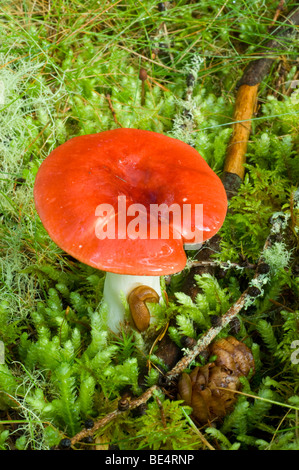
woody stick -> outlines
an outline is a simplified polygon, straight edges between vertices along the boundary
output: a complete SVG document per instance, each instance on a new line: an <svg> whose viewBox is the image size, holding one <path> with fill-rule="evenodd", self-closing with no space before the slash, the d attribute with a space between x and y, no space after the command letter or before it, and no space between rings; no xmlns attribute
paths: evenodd
<svg viewBox="0 0 299 470"><path fill-rule="evenodd" d="M243 179L245 171L244 166L246 159L247 146L251 129L251 120L255 111L259 84L261 83L270 70L273 63L280 55L284 51L292 46L296 32L296 27L299 23L299 8L297 7L290 12L282 25L274 30L272 39L263 44L257 52L259 57L248 64L238 85L239 86L236 97L233 118L233 133L229 144L227 150L222 180L229 198L237 191Z"/></svg>

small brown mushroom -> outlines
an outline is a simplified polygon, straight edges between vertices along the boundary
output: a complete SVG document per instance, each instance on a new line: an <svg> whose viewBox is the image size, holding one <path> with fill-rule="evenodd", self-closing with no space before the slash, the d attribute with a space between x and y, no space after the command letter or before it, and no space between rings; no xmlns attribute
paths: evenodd
<svg viewBox="0 0 299 470"><path fill-rule="evenodd" d="M147 79L147 73L145 69L143 68L141 68L139 72L139 79L140 79L142 83L141 96L141 105L144 106L145 102L145 82Z"/></svg>

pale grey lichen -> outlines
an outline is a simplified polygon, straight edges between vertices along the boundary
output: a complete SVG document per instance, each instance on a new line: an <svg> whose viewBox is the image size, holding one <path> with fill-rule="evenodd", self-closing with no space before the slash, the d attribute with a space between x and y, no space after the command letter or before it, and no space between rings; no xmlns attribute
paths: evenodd
<svg viewBox="0 0 299 470"><path fill-rule="evenodd" d="M204 58L200 55L198 54L194 54L191 59L189 63L184 66L183 72L188 75L191 74L193 75L195 81L196 81L198 77L198 73L201 69L204 62Z"/></svg>
<svg viewBox="0 0 299 470"><path fill-rule="evenodd" d="M259 275L251 280L248 287L255 287L259 290L259 294L254 297L248 296L245 302L244 307L245 311L250 305L252 305L256 298L262 296L264 293L264 287L268 284L275 274L282 270L287 268L290 262L292 254L292 251L288 249L284 242L275 242L263 250L262 260L269 265L270 269L268 273ZM277 234L282 232L287 226L289 215L282 212L278 212L272 215L271 222L272 226L271 231L272 234Z"/></svg>
<svg viewBox="0 0 299 470"><path fill-rule="evenodd" d="M171 136L183 141L191 146L195 146L194 125L194 120L198 112L196 103L193 98L194 87L197 81L198 75L204 61L204 60L199 54L194 54L188 64L183 68L183 73L187 75L187 90L184 99L178 99L176 100L179 110L173 121L173 127L171 132Z"/></svg>
<svg viewBox="0 0 299 470"><path fill-rule="evenodd" d="M195 138L193 134L194 129L194 120L193 122L194 115L194 109L195 107L193 101L176 100L179 108L181 111L178 112L174 118L173 123L172 131L168 134L172 137L180 140L190 145L194 145Z"/></svg>
<svg viewBox="0 0 299 470"><path fill-rule="evenodd" d="M270 277L268 272L267 274L261 274L251 280L249 284L249 288L251 287L255 287L259 290L259 294L253 297L252 297L248 295L245 301L243 309L245 310L254 303L255 299L262 296L264 293L264 286L270 281Z"/></svg>
<svg viewBox="0 0 299 470"><path fill-rule="evenodd" d="M292 252L287 249L286 245L282 242L276 242L269 248L264 252L263 257L266 263L270 265L270 270L274 273L279 270L284 269L288 266L291 259Z"/></svg>
<svg viewBox="0 0 299 470"><path fill-rule="evenodd" d="M290 215L290 214L282 212L277 212L272 215L271 220L272 227L270 231L274 234L280 233L282 231L286 229Z"/></svg>

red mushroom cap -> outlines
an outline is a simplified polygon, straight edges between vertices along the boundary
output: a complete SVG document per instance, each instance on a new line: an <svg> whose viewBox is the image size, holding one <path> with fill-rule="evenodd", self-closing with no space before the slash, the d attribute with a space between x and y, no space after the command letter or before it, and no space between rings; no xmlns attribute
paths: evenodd
<svg viewBox="0 0 299 470"><path fill-rule="evenodd" d="M202 227L197 227L202 233L202 241L209 239L219 230L225 218L227 207L227 200L225 191L221 181L195 149L180 141L151 131L131 129L116 129L95 134L76 137L71 139L54 150L43 162L37 174L34 189L34 197L37 211L45 228L54 242L66 252L83 263L99 269L116 273L140 275L157 275L170 274L181 271L186 266L186 257L184 248L189 229L183 226L178 236L176 228L170 227L170 239L151 239L148 225L144 234L140 229L141 237L133 239L122 233L118 235L119 218L125 214L118 214L119 196L125 196L127 209L132 203L141 204L149 211L145 213L148 221L151 204L191 204L203 204L203 220ZM96 236L96 225L99 219L95 212L100 204L109 204L115 209L116 234L115 239L108 238L100 239ZM110 214L106 213L102 220L108 220ZM195 228L193 219L190 229ZM133 214L126 219L132 221Z"/></svg>

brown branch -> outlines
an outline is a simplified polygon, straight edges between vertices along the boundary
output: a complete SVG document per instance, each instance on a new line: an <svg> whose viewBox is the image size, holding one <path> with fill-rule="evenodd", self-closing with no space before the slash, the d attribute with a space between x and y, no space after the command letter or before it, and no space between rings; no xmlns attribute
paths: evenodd
<svg viewBox="0 0 299 470"><path fill-rule="evenodd" d="M273 26L277 20L284 8L284 0L280 0L279 4L276 10L274 17L272 21L271 26Z"/></svg>
<svg viewBox="0 0 299 470"><path fill-rule="evenodd" d="M91 436L99 429L103 427L113 420L117 417L123 414L125 412L118 409L116 409L96 422L92 428L88 429L84 429L71 438L71 444L72 446L79 442L87 437ZM125 411L134 409L147 402L152 396L155 391L159 389L159 386L154 385L147 390L139 397L133 400L129 401L128 406Z"/></svg>
<svg viewBox="0 0 299 470"><path fill-rule="evenodd" d="M188 260L187 262L187 266L188 268L199 267L206 267L210 266L215 267L219 267L224 269L228 269L231 267L242 269L246 268L248 269L252 269L256 268L256 264L252 264L248 262L245 263L241 265L240 263L235 263L221 262L213 260Z"/></svg>
<svg viewBox="0 0 299 470"><path fill-rule="evenodd" d="M249 63L244 72L238 86L233 117L233 133L227 151L222 179L227 192L228 198L232 197L238 190L243 179L245 171L244 166L246 159L247 146L251 129L251 119L255 112L256 108L258 89L259 85L269 72L272 65L280 53L292 45L296 31L296 27L299 23L299 8L297 7L287 16L282 26L273 31L273 38L260 47L256 54L261 57Z"/></svg>
<svg viewBox="0 0 299 470"><path fill-rule="evenodd" d="M236 303L230 308L226 314L221 317L221 323L219 326L210 328L205 334L201 336L194 348L189 351L187 355L182 358L173 368L173 369L166 374L166 382L170 383L180 375L200 353L207 348L207 347L215 338L221 331L224 327L228 325L235 316L240 312L249 296L248 292L246 290L240 297Z"/></svg>
<svg viewBox="0 0 299 470"><path fill-rule="evenodd" d="M165 415L163 405L161 401L157 395L156 397L156 401L158 405L160 412L162 424L165 429L167 427Z"/></svg>
<svg viewBox="0 0 299 470"><path fill-rule="evenodd" d="M233 119L234 123L232 136L227 151L224 168L224 173L232 173L238 176L242 181L243 179L245 170L244 165L246 157L247 146L251 129L251 118L255 111L257 99L258 85L251 86L244 84L238 89L236 97Z"/></svg>
<svg viewBox="0 0 299 470"><path fill-rule="evenodd" d="M269 72L274 61L280 56L282 52L290 48L294 43L294 39L297 32L296 26L299 26L299 8L297 7L291 11L285 19L284 23L278 28L273 31L273 38L268 41L257 50L256 55L260 56L259 58L249 63L244 72L238 85L241 86L245 84L252 86L260 84Z"/></svg>
<svg viewBox="0 0 299 470"><path fill-rule="evenodd" d="M115 110L114 110L110 94L106 94L106 100L107 98L109 108L112 114L112 116L114 121L118 126L122 127L122 126L119 122L117 118Z"/></svg>

